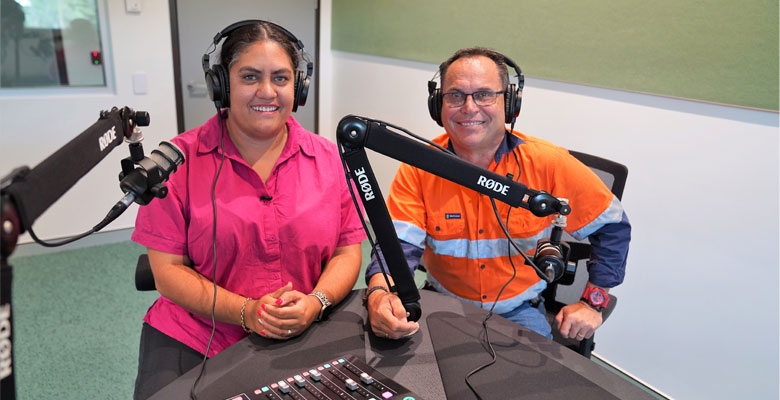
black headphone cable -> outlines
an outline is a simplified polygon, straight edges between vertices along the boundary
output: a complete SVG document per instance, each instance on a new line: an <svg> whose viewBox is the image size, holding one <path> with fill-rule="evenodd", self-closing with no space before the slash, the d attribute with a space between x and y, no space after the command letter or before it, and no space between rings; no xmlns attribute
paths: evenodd
<svg viewBox="0 0 780 400"><path fill-rule="evenodd" d="M214 178L211 190L211 195L213 215L214 221L212 229L213 269L212 270L213 298L211 311L212 331L207 346L198 376L192 386L190 393L190 398L194 400L196 398L195 393L195 389L205 370L205 366L213 339L215 334L216 326L215 310L217 295L216 273L217 265L217 256L216 237L217 225L216 190L216 185L224 163L225 158L224 141L224 121L222 118L222 111L217 106L217 112L220 125L220 146L221 156L219 166Z"/></svg>

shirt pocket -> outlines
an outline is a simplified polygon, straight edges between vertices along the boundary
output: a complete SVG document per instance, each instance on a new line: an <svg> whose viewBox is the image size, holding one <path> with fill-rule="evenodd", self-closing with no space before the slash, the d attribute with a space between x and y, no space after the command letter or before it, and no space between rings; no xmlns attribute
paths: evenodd
<svg viewBox="0 0 780 400"><path fill-rule="evenodd" d="M436 240L467 239L468 237L465 216L462 212L455 213L437 212L428 214L426 223L429 236Z"/></svg>

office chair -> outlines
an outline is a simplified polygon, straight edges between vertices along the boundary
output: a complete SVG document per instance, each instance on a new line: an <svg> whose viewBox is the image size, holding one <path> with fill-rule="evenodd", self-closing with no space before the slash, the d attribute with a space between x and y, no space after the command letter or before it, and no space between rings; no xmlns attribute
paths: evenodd
<svg viewBox="0 0 780 400"><path fill-rule="evenodd" d="M590 258L591 254L590 244L586 241L579 242L567 235L566 241L571 247L569 262L573 262L579 265L574 283L569 286L560 285L553 283L543 292L548 321L554 326L555 317L563 306L578 302L588 279L586 263ZM570 150L570 154L587 166L598 176L619 200L621 200L627 177L628 171L627 167L621 164L595 156ZM587 339L580 340L563 338L557 330L553 328L553 340L575 351L588 358L595 347L594 335ZM609 293L610 301L608 306L602 313L604 323L617 305L617 297Z"/></svg>

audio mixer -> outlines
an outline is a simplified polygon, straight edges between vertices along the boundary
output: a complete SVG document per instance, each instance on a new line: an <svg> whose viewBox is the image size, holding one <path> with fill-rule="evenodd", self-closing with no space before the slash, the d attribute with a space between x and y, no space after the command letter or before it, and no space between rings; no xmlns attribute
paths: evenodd
<svg viewBox="0 0 780 400"><path fill-rule="evenodd" d="M355 356L346 355L340 358L303 370L291 376L280 377L276 381L250 389L250 391L232 396L225 400L245 400L264 399L279 400L294 399L298 400L357 399L393 400L417 400L421 398L391 379L386 377Z"/></svg>

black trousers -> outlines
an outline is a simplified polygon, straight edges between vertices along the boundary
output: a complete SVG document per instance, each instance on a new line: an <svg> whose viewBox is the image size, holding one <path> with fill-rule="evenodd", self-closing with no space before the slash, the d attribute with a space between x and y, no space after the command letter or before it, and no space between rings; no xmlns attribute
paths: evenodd
<svg viewBox="0 0 780 400"><path fill-rule="evenodd" d="M204 355L159 331L146 323L144 323L142 329L139 350L138 372L135 385L134 400L146 399L194 367L200 367L200 363L203 361Z"/></svg>

